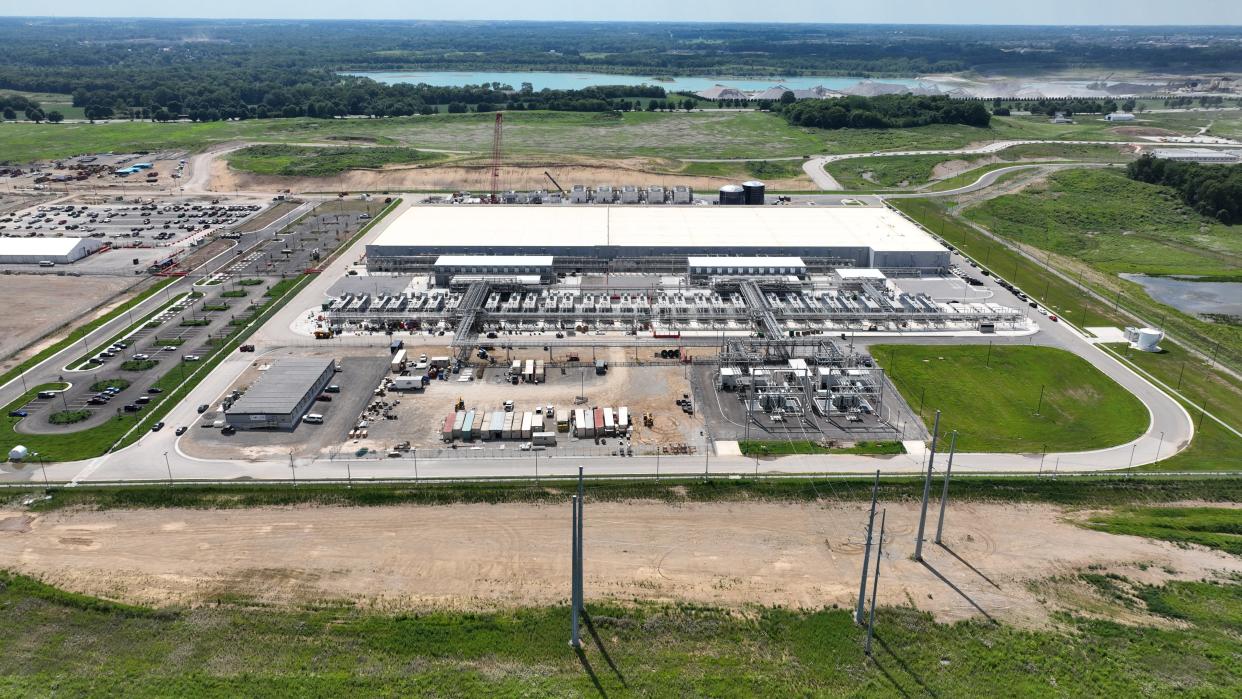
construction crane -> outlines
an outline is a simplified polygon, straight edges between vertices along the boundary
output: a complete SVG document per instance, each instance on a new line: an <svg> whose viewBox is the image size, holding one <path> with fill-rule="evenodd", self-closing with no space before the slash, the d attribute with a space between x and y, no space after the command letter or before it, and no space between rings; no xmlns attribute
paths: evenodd
<svg viewBox="0 0 1242 699"><path fill-rule="evenodd" d="M495 116L491 158L490 191L490 203L495 204L500 203L500 194L499 187L502 150L503 112L497 112Z"/></svg>
<svg viewBox="0 0 1242 699"><path fill-rule="evenodd" d="M563 195L566 193L565 191L548 171L545 170L544 174L547 178L558 191L559 193Z"/></svg>

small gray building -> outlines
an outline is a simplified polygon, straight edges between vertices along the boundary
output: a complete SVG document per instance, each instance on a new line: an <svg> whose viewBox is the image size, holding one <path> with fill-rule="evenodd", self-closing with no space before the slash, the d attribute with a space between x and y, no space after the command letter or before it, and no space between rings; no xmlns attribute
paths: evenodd
<svg viewBox="0 0 1242 699"><path fill-rule="evenodd" d="M319 394L331 381L335 368L335 359L281 359L272 364L226 412L225 417L227 424L237 429L269 429L292 430L306 413Z"/></svg>

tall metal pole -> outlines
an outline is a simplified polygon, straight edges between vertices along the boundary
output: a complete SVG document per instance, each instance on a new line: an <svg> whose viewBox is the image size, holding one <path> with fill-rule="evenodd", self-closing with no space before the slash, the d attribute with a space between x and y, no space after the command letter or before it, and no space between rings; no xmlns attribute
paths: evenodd
<svg viewBox="0 0 1242 699"><path fill-rule="evenodd" d="M947 463L946 468L940 506L940 510L935 541L938 545L942 543L942 535L946 508L949 495L949 484L951 473L951 469L955 452L955 444L958 433L956 430L951 433L951 439L950 450Z"/></svg>
<svg viewBox="0 0 1242 699"><path fill-rule="evenodd" d="M914 557L916 561L922 561L922 548L925 529L925 523L930 492L931 480L937 444L940 415L940 410L936 410L934 425L933 437L929 456L922 500L921 511L916 542L916 548Z"/></svg>
<svg viewBox="0 0 1242 699"><path fill-rule="evenodd" d="M882 519L880 537L877 550L877 557L873 582L871 601L871 605L869 617L865 651L867 656L871 656L871 648L874 631L875 613L877 604L878 582L880 574L880 565L882 561L882 547L885 529L886 509L882 513Z"/></svg>
<svg viewBox="0 0 1242 699"><path fill-rule="evenodd" d="M578 553L577 570L578 610L580 616L584 611L584 538L583 534L584 520L584 488L583 467L579 466L579 473L577 503L578 510L576 520L578 545L577 549Z"/></svg>
<svg viewBox="0 0 1242 699"><path fill-rule="evenodd" d="M877 469L874 483L869 516L859 592L855 613L855 623L862 625L864 620L866 584L869 570L870 558L870 551L872 544L872 537L878 490L878 484L881 472Z"/></svg>
<svg viewBox="0 0 1242 699"><path fill-rule="evenodd" d="M574 495L571 502L572 509L571 532L571 633L570 647L575 648L581 648L581 643L579 633L578 591L577 587L578 579L577 574L579 546L578 533L578 515L579 511L578 498Z"/></svg>

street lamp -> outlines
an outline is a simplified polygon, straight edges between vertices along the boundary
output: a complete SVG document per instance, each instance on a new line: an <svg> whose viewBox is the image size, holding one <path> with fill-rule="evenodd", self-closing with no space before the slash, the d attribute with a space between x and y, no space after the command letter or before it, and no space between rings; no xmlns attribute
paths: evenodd
<svg viewBox="0 0 1242 699"><path fill-rule="evenodd" d="M43 458L39 452L35 452L34 455L39 461L43 477L45 484L45 488L49 487L48 479L46 474L46 470Z"/></svg>
<svg viewBox="0 0 1242 699"><path fill-rule="evenodd" d="M164 451L163 454L166 464L166 468L168 472L169 482L169 486L172 487L173 485L173 479L168 455L169 451Z"/></svg>

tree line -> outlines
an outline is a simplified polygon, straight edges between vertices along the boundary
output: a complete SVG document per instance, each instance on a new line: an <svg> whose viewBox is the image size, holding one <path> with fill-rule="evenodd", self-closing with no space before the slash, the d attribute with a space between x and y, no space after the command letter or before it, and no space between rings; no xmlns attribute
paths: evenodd
<svg viewBox="0 0 1242 699"><path fill-rule="evenodd" d="M910 128L935 124L959 124L981 127L989 126L991 114L982 103L957 101L944 96L886 95L871 97L852 96L833 99L790 102L791 94L787 92L779 107L781 115L792 125L830 129L853 128Z"/></svg>
<svg viewBox="0 0 1242 699"><path fill-rule="evenodd" d="M1191 162L1174 161L1145 155L1127 165L1127 175L1136 181L1167 186L1175 190L1183 202L1200 213L1226 224L1242 223L1242 165L1207 165Z"/></svg>

